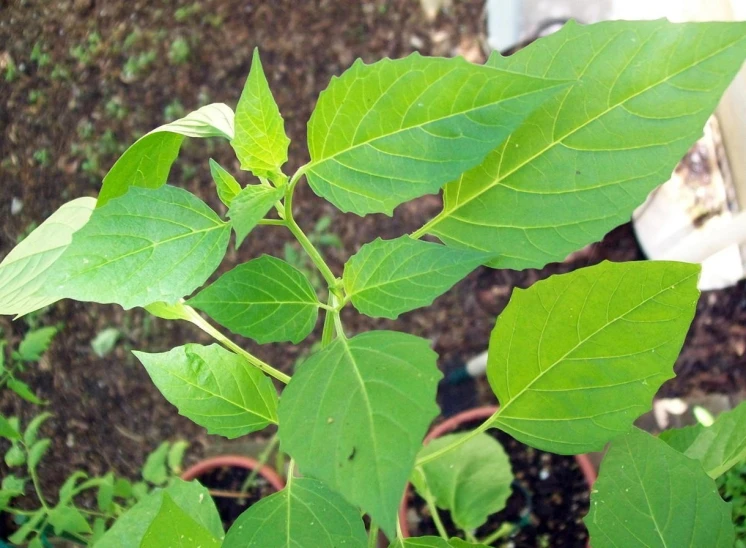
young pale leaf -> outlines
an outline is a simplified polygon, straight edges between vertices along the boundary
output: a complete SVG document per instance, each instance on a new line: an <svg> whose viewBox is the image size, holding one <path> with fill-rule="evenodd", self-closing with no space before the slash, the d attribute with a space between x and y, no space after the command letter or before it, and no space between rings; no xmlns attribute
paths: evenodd
<svg viewBox="0 0 746 548"><path fill-rule="evenodd" d="M30 446L34 444L37 440L39 430L45 421L52 417L52 413L43 413L33 418L29 423L24 433L23 437L25 445Z"/></svg>
<svg viewBox="0 0 746 548"><path fill-rule="evenodd" d="M428 341L408 334L384 331L362 333L350 339L339 338L303 362L283 392L279 407L281 448L296 460L303 473L318 478L369 514L392 539L396 530L397 509L427 427L438 412L435 396L440 373L436 366L437 355L430 349Z"/></svg>
<svg viewBox="0 0 746 548"><path fill-rule="evenodd" d="M21 439L21 435L19 431L4 417L0 414L0 437L2 437L12 441Z"/></svg>
<svg viewBox="0 0 746 548"><path fill-rule="evenodd" d="M29 469L36 469L39 463L50 446L52 441L49 439L43 439L36 442L29 448L28 453L28 465Z"/></svg>
<svg viewBox="0 0 746 548"><path fill-rule="evenodd" d="M163 353L155 354L133 352L145 367L152 380L167 400L176 406L181 414L207 429L209 433L235 438L265 428L268 424L277 423L277 393L269 378L243 358L217 345L203 346L196 344L188 344Z"/></svg>
<svg viewBox="0 0 746 548"><path fill-rule="evenodd" d="M56 302L57 298L49 296L42 290L47 284L47 278L57 260L71 242L73 234L87 223L95 206L95 198L79 198L63 205L9 253L0 264L0 314L22 316Z"/></svg>
<svg viewBox="0 0 746 548"><path fill-rule="evenodd" d="M33 330L28 332L18 347L18 351L19 359L23 361L30 362L38 361L41 357L43 353L47 350L58 330L56 327L45 327Z"/></svg>
<svg viewBox="0 0 746 548"><path fill-rule="evenodd" d="M202 107L183 118L159 127L142 137L127 149L106 175L97 202L97 207L101 207L108 201L125 194L131 186L155 189L165 184L172 165L178 155L184 136L201 138L214 137L223 137L229 140L234 136L234 113L228 106L221 103L216 103Z"/></svg>
<svg viewBox="0 0 746 548"><path fill-rule="evenodd" d="M216 321L236 334L251 338L261 343L290 341L297 344L313 330L318 314L319 302L312 285L303 273L282 260L266 255L240 265L228 272L188 301L189 305L205 312Z"/></svg>
<svg viewBox="0 0 746 548"><path fill-rule="evenodd" d="M7 387L24 400L37 405L44 404L45 402L36 396L30 387L26 383L14 378L12 378L7 381Z"/></svg>
<svg viewBox="0 0 746 548"><path fill-rule="evenodd" d="M515 129L529 114L560 89L561 82L540 77L529 76L469 63L462 58L430 58L414 54L403 59L393 60L387 59L368 65L359 60L339 78L333 78L328 88L321 94L309 123L308 137L311 160L305 172L313 190L345 212L391 214L394 207L416 197L437 192L441 186L477 164Z"/></svg>
<svg viewBox="0 0 746 548"><path fill-rule="evenodd" d="M108 473L102 478L102 482L99 484L97 494L97 506L100 511L104 513L111 513L115 489L114 484L114 477L112 473Z"/></svg>
<svg viewBox="0 0 746 548"><path fill-rule="evenodd" d="M273 97L264 73L257 48L255 48L249 75L236 109L236 120L235 137L230 141L241 164L241 169L250 171L257 176L273 178L281 174L281 166L287 161L289 140L284 129L284 123Z"/></svg>
<svg viewBox="0 0 746 548"><path fill-rule="evenodd" d="M181 473L182 470L183 460L185 452L189 446L189 442L182 440L177 440L172 444L168 454L167 462L168 466L172 473L177 475Z"/></svg>
<svg viewBox="0 0 746 548"><path fill-rule="evenodd" d="M168 471L166 467L166 461L170 446L170 442L162 442L157 448L148 455L142 469L142 475L143 479L155 485L162 485L168 480Z"/></svg>
<svg viewBox="0 0 746 548"><path fill-rule="evenodd" d="M14 442L5 454L3 459L8 467L15 467L22 466L26 461L26 455L24 451L20 445Z"/></svg>
<svg viewBox="0 0 746 548"><path fill-rule="evenodd" d="M700 424L684 428L669 430L661 433L660 438L676 450L693 459L701 462L703 467L710 477L716 478L726 472L732 467L746 459L746 403L742 403L734 409L719 415L712 426L706 428Z"/></svg>
<svg viewBox="0 0 746 548"><path fill-rule="evenodd" d="M236 236L236 247L240 246L247 235L266 215L283 195L283 189L264 185L248 185L232 200L228 214L231 220Z"/></svg>
<svg viewBox="0 0 746 548"><path fill-rule="evenodd" d="M658 439L634 428L630 433L615 440L601 465L600 474L591 494L590 510L584 521L589 531L593 548L616 547L634 548L699 546L715 548L730 548L735 544L730 505L720 498L715 482L707 476L698 462L682 455Z"/></svg>
<svg viewBox="0 0 746 548"><path fill-rule="evenodd" d="M229 530L223 544L223 548L243 548L248 546L265 547L334 547L338 546L364 548L367 544L367 537L364 525L358 510L321 482L311 478L289 478L286 488L254 504L240 516Z"/></svg>
<svg viewBox="0 0 746 548"><path fill-rule="evenodd" d="M438 507L449 510L454 523L463 530L474 530L483 525L489 516L503 509L512 491L511 485L513 478L510 462L501 445L493 438L486 434L481 434L438 458L417 468L412 476L412 483L420 493L430 492ZM467 434L459 433L444 436L431 441L420 452L420 456L425 456L446 446Z"/></svg>
<svg viewBox="0 0 746 548"><path fill-rule="evenodd" d="M364 245L345 265L343 280L346 292L355 307L362 313L372 317L396 318L402 313L431 304L436 297L444 293L472 270L490 258L487 254L468 250L458 250L438 244L413 239L408 236L387 241L379 239Z"/></svg>
<svg viewBox="0 0 746 548"><path fill-rule="evenodd" d="M449 245L483 250L501 254L490 264L500 268L525 269L564 259L570 253L602 238L611 228L628 221L632 212L656 186L668 179L677 162L702 132L702 127L746 57L746 23L701 23L675 24L659 20L650 22L618 21L582 26L571 21L561 31L541 39L510 57L492 56L487 65L514 73L575 81L574 85L551 98L479 165L445 187L443 211L423 229Z"/></svg>
<svg viewBox="0 0 746 548"><path fill-rule="evenodd" d="M162 496L161 507L150 523L139 545L144 548L150 547L189 548L199 547L204 548L217 547L221 546L221 541L213 536L205 527L198 523L186 512L176 504L169 494L164 492Z"/></svg>
<svg viewBox="0 0 746 548"><path fill-rule="evenodd" d="M402 539L398 539L389 545L389 548L488 548L487 545L470 543L458 538L453 538L446 540L440 537L429 536L427 537L419 537Z"/></svg>
<svg viewBox="0 0 746 548"><path fill-rule="evenodd" d="M218 196L226 206L230 206L232 201L241 191L241 186L231 174L211 158L209 164L212 177L216 185Z"/></svg>
<svg viewBox="0 0 746 548"><path fill-rule="evenodd" d="M146 546L141 543L149 528L162 508L164 495L168 495L171 499L183 512L217 539L221 539L224 535L220 516L207 489L195 481L186 482L176 478L164 489L157 489L145 497L116 520L113 525L100 540L96 546L111 548L130 548L134 546ZM189 548L195 546L190 544Z"/></svg>
<svg viewBox="0 0 746 548"><path fill-rule="evenodd" d="M91 347L95 355L102 359L109 354L115 347L117 342L121 336L121 332L116 327L109 327L99 332L91 342Z"/></svg>
<svg viewBox="0 0 746 548"><path fill-rule="evenodd" d="M86 519L80 511L73 507L69 506L58 506L49 512L48 519L54 530L54 534L58 536L64 533L80 534L83 533L91 533L92 531Z"/></svg>
<svg viewBox="0 0 746 548"><path fill-rule="evenodd" d="M162 186L155 190L133 187L124 195L96 209L87 225L75 234L72 243L58 260L49 279L49 294L58 297L67 297L82 301L119 304L126 309L159 301L174 303L200 286L218 266L225 253L230 233L230 224L224 222L203 202L185 190L169 186Z"/></svg>
<svg viewBox="0 0 746 548"><path fill-rule="evenodd" d="M602 449L607 442L629 429L638 416L650 409L652 398L662 383L673 376L672 369L694 314L699 293L697 289L698 265L668 262L640 262L604 263L539 282L527 290L515 290L509 304L498 319L490 340L487 377L502 406L493 424L527 445L561 454L573 454Z"/></svg>
<svg viewBox="0 0 746 548"><path fill-rule="evenodd" d="M189 321L191 318L187 309L181 301L174 304L170 304L160 301L149 304L144 307L149 313L156 317L168 320L184 320Z"/></svg>

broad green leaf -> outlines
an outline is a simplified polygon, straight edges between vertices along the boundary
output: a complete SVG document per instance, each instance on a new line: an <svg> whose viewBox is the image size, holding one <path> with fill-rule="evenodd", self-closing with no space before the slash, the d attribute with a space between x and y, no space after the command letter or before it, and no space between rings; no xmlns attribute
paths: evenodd
<svg viewBox="0 0 746 548"><path fill-rule="evenodd" d="M42 289L46 287L48 276L57 260L71 242L73 234L87 223L95 206L95 198L79 198L63 205L10 252L0 264L0 314L22 316L56 302L57 298L48 296Z"/></svg>
<svg viewBox="0 0 746 548"><path fill-rule="evenodd" d="M2 480L2 486L0 489L0 511L4 510L7 507L11 500L24 494L25 490L26 481L11 474L12 475L6 475Z"/></svg>
<svg viewBox="0 0 746 548"><path fill-rule="evenodd" d="M436 365L437 355L430 349L428 341L408 334L386 331L374 331L358 335L350 339L338 338L322 350L308 357L299 367L283 393L279 408L281 448L295 459L303 473L321 480L366 512L393 538L396 530L397 509L427 428L438 412L435 396L440 373Z"/></svg>
<svg viewBox="0 0 746 548"><path fill-rule="evenodd" d="M157 448L148 455L142 469L142 475L143 479L155 485L162 485L168 480L168 471L166 466L166 462L170 446L170 442L162 442Z"/></svg>
<svg viewBox="0 0 746 548"><path fill-rule="evenodd" d="M488 548L483 544L478 544L470 543L458 538L453 538L446 540L442 538L433 536L419 537L402 539L398 539L389 545L389 548Z"/></svg>
<svg viewBox="0 0 746 548"><path fill-rule="evenodd" d="M241 191L241 186L232 175L214 160L210 158L209 164L212 177L216 185L218 196L226 206L230 206L232 201Z"/></svg>
<svg viewBox="0 0 746 548"><path fill-rule="evenodd" d="M416 197L437 192L441 186L482 161L486 154L495 148L532 112L564 85L556 80L511 73L503 70L469 63L462 58L428 58L415 53L403 59L387 59L368 65L359 60L339 78L333 78L328 88L321 94L309 123L308 138L311 162L304 171L313 190L343 211L364 215L368 213L392 213L394 207Z"/></svg>
<svg viewBox="0 0 746 548"><path fill-rule="evenodd" d="M160 509L151 522L140 543L141 548L193 548L198 547L205 548L221 546L221 541L216 538L204 527L198 523L176 504L168 493L163 493Z"/></svg>
<svg viewBox="0 0 746 548"><path fill-rule="evenodd" d="M431 304L436 297L444 293L476 267L490 258L485 253L450 248L437 244L413 239L406 235L393 240L376 240L363 246L345 265L343 280L346 293L360 312L369 316L395 319L402 313Z"/></svg>
<svg viewBox="0 0 746 548"><path fill-rule="evenodd" d="M120 330L114 327L112 327L101 330L91 342L91 347L95 355L102 359L113 350L121 334Z"/></svg>
<svg viewBox="0 0 746 548"><path fill-rule="evenodd" d="M39 463L49 448L51 444L51 439L41 439L33 444L28 451L28 465L29 469L36 469Z"/></svg>
<svg viewBox="0 0 746 548"><path fill-rule="evenodd" d="M28 332L20 344L18 348L19 359L29 362L38 361L41 357L43 353L47 350L58 330L56 327L44 327L42 328L33 330Z"/></svg>
<svg viewBox="0 0 746 548"><path fill-rule="evenodd" d="M155 189L165 184L172 165L178 155L184 136L201 138L214 137L221 137L231 140L234 134L234 113L228 106L221 103L215 103L203 107L178 120L159 127L145 135L128 148L113 166L104 178L96 206L101 207L111 200L127 193L131 186Z"/></svg>
<svg viewBox="0 0 746 548"><path fill-rule="evenodd" d="M238 518L225 537L224 548L244 548L248 546L280 548L285 547L309 548L342 546L363 548L367 546L367 537L364 525L358 510L321 482L311 478L290 478L284 490L265 498L254 504Z"/></svg>
<svg viewBox="0 0 746 548"><path fill-rule="evenodd" d="M699 546L711 548L731 548L735 542L730 505L720 498L715 482L707 476L698 462L682 455L658 439L635 428L630 433L615 440L600 467L600 475L593 488L589 513L584 520L591 537L591 543L594 548L614 547L641 548Z"/></svg>
<svg viewBox="0 0 746 548"><path fill-rule="evenodd" d="M438 507L449 510L454 523L464 530L474 530L486 523L488 517L504 508L506 502L512 491L513 476L510 462L501 445L493 438L487 434L480 434L436 459L416 468L412 476L412 481L419 493L430 492ZM450 444L469 433L459 433L443 436L431 441L420 452L420 456L425 456Z"/></svg>
<svg viewBox="0 0 746 548"><path fill-rule="evenodd" d="M37 440L38 432L45 421L52 417L52 413L43 413L33 418L29 423L23 435L24 443L28 446L33 445Z"/></svg>
<svg viewBox="0 0 746 548"><path fill-rule="evenodd" d="M207 313L213 319L236 334L251 338L261 343L290 341L297 344L312 331L317 319L319 302L312 285L302 272L280 259L265 255L240 265L221 276L218 280L188 300L188 304Z"/></svg>
<svg viewBox="0 0 746 548"><path fill-rule="evenodd" d="M0 415L0 436L9 440L21 440L21 434L4 416Z"/></svg>
<svg viewBox="0 0 746 548"><path fill-rule="evenodd" d="M228 213L236 235L236 247L240 246L247 235L272 208L275 203L283 197L283 189L265 185L249 185L242 189L240 193L232 200Z"/></svg>
<svg viewBox="0 0 746 548"><path fill-rule="evenodd" d="M167 400L176 406L181 414L207 429L209 433L234 438L262 429L272 423L277 423L277 393L269 378L243 358L217 345L203 346L196 344L187 344L164 353L154 354L133 352L145 367L152 380Z"/></svg>
<svg viewBox="0 0 746 548"><path fill-rule="evenodd" d="M124 195L96 209L87 225L75 234L72 243L58 260L50 277L50 294L85 301L119 304L125 308L148 305L156 301L174 303L203 284L221 262L227 247L230 225L224 222L203 202L185 190L169 186L162 186L155 190L133 187Z"/></svg>
<svg viewBox="0 0 746 548"><path fill-rule="evenodd" d="M191 318L186 307L181 301L174 304L170 304L160 301L144 306L145 310L156 317L168 320L184 320L189 321Z"/></svg>
<svg viewBox="0 0 746 548"><path fill-rule="evenodd" d="M699 265L667 262L604 263L538 282L527 290L516 289L507 307L498 319L490 340L487 372L489 381L502 406L493 424L524 443L540 449L562 454L573 454L602 449L607 442L629 429L636 418L651 408L652 398L662 383L673 376L672 370L696 308Z"/></svg>
<svg viewBox="0 0 746 548"><path fill-rule="evenodd" d="M444 187L444 209L424 230L451 246L477 249L501 254L490 264L500 268L525 269L564 259L569 253L600 239L614 227L628 221L633 210L644 201L651 190L668 179L675 165L701 133L705 122L746 56L746 23L698 23L676 24L662 21L614 21L582 26L570 21L561 31L543 38L510 57L492 56L487 65L517 74L574 80L575 84L552 97L479 165Z"/></svg>
<svg viewBox="0 0 746 548"><path fill-rule="evenodd" d="M92 531L86 519L80 511L73 507L69 506L59 506L50 511L48 517L49 523L53 526L54 534L58 536L64 533L91 533Z"/></svg>
<svg viewBox="0 0 746 548"><path fill-rule="evenodd" d="M141 542L146 534L151 524L161 509L165 493L169 496L176 505L197 523L203 527L216 539L222 539L224 535L220 516L207 489L195 481L187 482L175 478L165 489L157 489L148 495L118 518L109 531L94 545L98 548L131 548L135 546L141 546Z"/></svg>
<svg viewBox="0 0 746 548"><path fill-rule="evenodd" d="M32 403L39 405L45 403L44 401L37 397L27 384L15 378L12 378L7 381L7 387L23 399Z"/></svg>
<svg viewBox="0 0 746 548"><path fill-rule="evenodd" d="M723 413L719 415L712 426L708 427L697 425L679 429L669 430L661 433L660 438L676 450L693 459L700 461L703 467L710 477L716 478L727 472L730 468L746 459L746 403L742 403L734 409Z"/></svg>
<svg viewBox="0 0 746 548"><path fill-rule="evenodd" d="M236 108L235 137L230 141L241 164L241 169L250 171L257 176L275 178L281 174L281 167L287 160L290 140L285 133L283 120L273 97L264 73L257 48L255 47L249 76Z"/></svg>

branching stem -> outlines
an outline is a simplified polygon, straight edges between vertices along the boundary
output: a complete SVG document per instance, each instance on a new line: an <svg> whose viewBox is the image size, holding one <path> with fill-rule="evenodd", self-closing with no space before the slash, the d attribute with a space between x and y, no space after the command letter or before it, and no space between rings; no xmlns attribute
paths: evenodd
<svg viewBox="0 0 746 548"><path fill-rule="evenodd" d="M421 466L437 459L448 452L464 444L473 438L489 429L500 411L498 410L477 428L464 435L457 438L454 442L428 454L416 461L416 466Z"/></svg>

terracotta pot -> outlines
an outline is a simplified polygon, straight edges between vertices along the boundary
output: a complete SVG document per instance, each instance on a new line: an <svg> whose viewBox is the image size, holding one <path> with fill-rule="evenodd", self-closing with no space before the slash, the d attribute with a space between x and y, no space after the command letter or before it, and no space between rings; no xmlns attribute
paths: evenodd
<svg viewBox="0 0 746 548"><path fill-rule="evenodd" d="M446 420L432 428L425 438L424 443L426 444L435 439L451 432L459 428L463 424L475 421L485 420L491 416L498 410L498 406L486 406L465 411L454 416ZM578 465L590 489L597 477L595 469L588 457L581 454L582 455L574 455ZM403 536L406 538L410 536L407 520L407 510L409 501L411 494L411 484L407 484L399 511L399 519Z"/></svg>
<svg viewBox="0 0 746 548"><path fill-rule="evenodd" d="M190 467L180 475L182 480L189 481L196 479L217 469L225 467L229 467L246 469L252 471L258 468L258 474L264 478L275 490L280 491L285 488L285 481L275 470L266 465L262 465L257 461L250 457L235 455L224 455L205 459Z"/></svg>

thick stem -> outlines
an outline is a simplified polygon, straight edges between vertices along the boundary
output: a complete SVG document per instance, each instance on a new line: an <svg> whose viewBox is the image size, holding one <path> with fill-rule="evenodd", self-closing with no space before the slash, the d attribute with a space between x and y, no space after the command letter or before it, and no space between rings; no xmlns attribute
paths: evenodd
<svg viewBox="0 0 746 548"><path fill-rule="evenodd" d="M512 523L506 522L501 525L497 530L490 535L486 537L482 540L478 542L488 546L496 541L507 536L511 534L515 527Z"/></svg>
<svg viewBox="0 0 746 548"><path fill-rule="evenodd" d="M449 536L440 517L438 510L432 495L428 487L425 493L421 493L426 502L431 514L434 523L439 534L444 540L448 540Z"/></svg>
<svg viewBox="0 0 746 548"><path fill-rule="evenodd" d="M473 438L489 429L499 413L499 410L487 419L477 428L458 438L453 442L417 460L416 466L421 466L437 459L446 453L464 444Z"/></svg>
<svg viewBox="0 0 746 548"><path fill-rule="evenodd" d="M225 347L233 352L242 356L251 364L272 377L285 384L289 382L291 378L287 375L276 369L255 356L246 351L226 337L202 317L191 307L185 305L184 307L189 317L189 321L211 336Z"/></svg>
<svg viewBox="0 0 746 548"><path fill-rule="evenodd" d="M376 548L378 536L379 526L374 522L372 520L369 528L368 539L368 548Z"/></svg>

